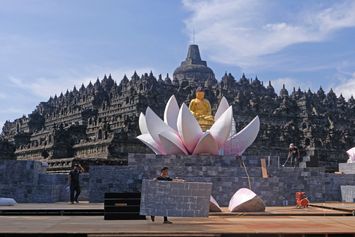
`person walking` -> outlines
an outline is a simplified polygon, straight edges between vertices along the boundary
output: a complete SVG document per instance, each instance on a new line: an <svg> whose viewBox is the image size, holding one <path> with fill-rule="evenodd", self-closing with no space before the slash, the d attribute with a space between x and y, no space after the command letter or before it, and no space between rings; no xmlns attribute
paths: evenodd
<svg viewBox="0 0 355 237"><path fill-rule="evenodd" d="M69 173L68 184L69 182L70 192L70 200L71 204L74 204L74 200L77 203L79 203L78 198L80 194L81 190L80 187L79 176L84 170L80 164L75 164L73 168Z"/></svg>

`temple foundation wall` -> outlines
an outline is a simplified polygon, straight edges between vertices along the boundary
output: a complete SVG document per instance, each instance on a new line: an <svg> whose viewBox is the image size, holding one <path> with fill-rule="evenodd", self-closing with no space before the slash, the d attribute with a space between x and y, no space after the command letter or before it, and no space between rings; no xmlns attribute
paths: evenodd
<svg viewBox="0 0 355 237"><path fill-rule="evenodd" d="M241 160L231 156L158 156L151 154L129 154L127 166L90 166L90 172L81 175L82 199L92 202L103 202L105 192L141 192L142 179L152 179L159 175L161 167L168 166L170 177L183 179L189 182L212 182L212 194L221 206L227 206L233 194L240 188L250 188L263 199L268 206L293 204L296 191L305 191L311 202L342 201L341 186L350 185L355 186L355 174L344 174L326 173L323 168L304 168L278 167L276 162L267 163L268 178L263 178L260 163L260 157L252 156L244 157L246 168L243 167ZM49 202L68 201L69 194L64 190L67 183L67 174L47 174L39 161L27 161L1 160L0 165L0 197L13 197L19 202Z"/></svg>

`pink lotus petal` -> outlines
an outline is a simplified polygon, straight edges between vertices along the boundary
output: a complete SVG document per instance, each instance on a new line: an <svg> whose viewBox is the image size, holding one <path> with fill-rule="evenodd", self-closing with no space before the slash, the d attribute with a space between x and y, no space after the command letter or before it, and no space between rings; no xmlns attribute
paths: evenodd
<svg viewBox="0 0 355 237"><path fill-rule="evenodd" d="M228 209L231 211L232 211L237 207L243 203L244 203L250 200L256 196L256 194L252 191L249 189L245 188L241 188L233 195L229 203Z"/></svg>
<svg viewBox="0 0 355 237"><path fill-rule="evenodd" d="M204 154L204 153L217 155L218 153L218 145L212 135L208 132L209 131L205 132L198 142L193 152L194 155L199 154Z"/></svg>
<svg viewBox="0 0 355 237"><path fill-rule="evenodd" d="M139 135L137 138L141 141L152 150L156 154L163 154L164 152L163 150L159 148L158 144L154 141L150 134L141 134L143 135Z"/></svg>
<svg viewBox="0 0 355 237"><path fill-rule="evenodd" d="M217 121L220 117L229 107L229 105L227 99L223 96L220 102L217 110L214 117L214 120Z"/></svg>
<svg viewBox="0 0 355 237"><path fill-rule="evenodd" d="M217 202L213 197L211 194L210 199L210 212L222 212L222 210L218 203Z"/></svg>
<svg viewBox="0 0 355 237"><path fill-rule="evenodd" d="M183 103L178 114L177 122L177 126L180 137L190 154L194 151L196 145L203 134L203 132L200 126L197 121L193 115L184 103Z"/></svg>
<svg viewBox="0 0 355 237"><path fill-rule="evenodd" d="M230 106L220 117L212 126L209 131L217 143L219 148L221 148L224 144L228 137L229 137L232 125L232 119L233 113L232 106Z"/></svg>
<svg viewBox="0 0 355 237"><path fill-rule="evenodd" d="M260 128L260 121L258 116L256 116L250 123L239 132L231 137L225 142L224 147L224 154L227 155L242 155L243 152L253 143L256 138Z"/></svg>
<svg viewBox="0 0 355 237"><path fill-rule="evenodd" d="M140 113L139 120L139 128L141 132L141 134L148 134L149 132L147 127L145 115L142 113Z"/></svg>
<svg viewBox="0 0 355 237"><path fill-rule="evenodd" d="M355 147L354 147L350 149L346 152L348 155L349 156L348 163L355 163Z"/></svg>
<svg viewBox="0 0 355 237"><path fill-rule="evenodd" d="M176 99L174 95L172 95L168 101L165 108L164 115L164 122L170 126L172 128L177 131L177 120L179 111L179 107Z"/></svg>
<svg viewBox="0 0 355 237"><path fill-rule="evenodd" d="M0 206L13 206L17 204L18 203L14 200L16 199L10 198L0 198Z"/></svg>
<svg viewBox="0 0 355 237"><path fill-rule="evenodd" d="M146 113L145 118L146 116L146 122L147 128L154 141L159 145L160 145L160 141L159 134L166 131L176 134L177 132L161 120L150 108L151 107L147 107Z"/></svg>
<svg viewBox="0 0 355 237"><path fill-rule="evenodd" d="M160 134L159 135L160 139L162 148L163 148L166 154L182 155L186 155L188 154L185 148L182 144L178 137L174 134L169 132L164 132Z"/></svg>

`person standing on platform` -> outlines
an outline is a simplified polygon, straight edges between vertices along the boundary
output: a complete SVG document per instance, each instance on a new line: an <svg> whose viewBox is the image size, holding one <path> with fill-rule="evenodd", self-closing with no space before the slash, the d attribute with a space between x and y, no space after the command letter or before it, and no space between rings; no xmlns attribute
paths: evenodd
<svg viewBox="0 0 355 237"><path fill-rule="evenodd" d="M162 181L173 181L173 179L169 177L168 171L168 167L165 167L161 169L161 175L156 178L155 179L155 180ZM162 223L167 224L172 224L172 222L168 220L167 216L164 216L164 222ZM151 219L154 223L155 219L155 216L151 216Z"/></svg>
<svg viewBox="0 0 355 237"><path fill-rule="evenodd" d="M287 160L288 159L290 159L290 162L291 166L296 167L298 166L300 159L300 153L298 148L292 143L291 143L289 147L289 151Z"/></svg>
<svg viewBox="0 0 355 237"><path fill-rule="evenodd" d="M68 179L70 190L70 200L71 204L74 204L74 200L77 203L79 203L78 198L80 194L81 190L80 187L79 176L84 170L80 164L75 164L73 168L69 173L69 179Z"/></svg>

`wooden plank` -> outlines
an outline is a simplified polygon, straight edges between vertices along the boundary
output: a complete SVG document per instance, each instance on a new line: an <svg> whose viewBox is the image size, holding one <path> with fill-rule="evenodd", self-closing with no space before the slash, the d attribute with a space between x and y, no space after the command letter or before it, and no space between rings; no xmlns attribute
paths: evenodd
<svg viewBox="0 0 355 237"><path fill-rule="evenodd" d="M268 176L266 164L266 160L265 159L261 159L261 163L262 175L263 178L268 178Z"/></svg>

